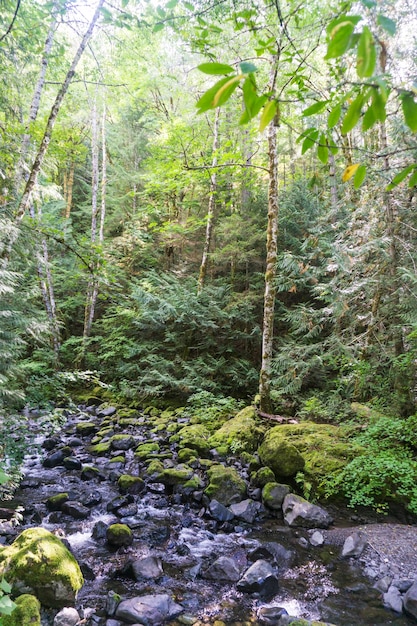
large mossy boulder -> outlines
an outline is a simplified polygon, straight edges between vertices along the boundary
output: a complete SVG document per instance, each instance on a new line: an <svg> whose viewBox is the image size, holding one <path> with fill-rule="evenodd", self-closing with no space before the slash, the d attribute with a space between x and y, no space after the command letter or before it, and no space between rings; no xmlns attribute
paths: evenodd
<svg viewBox="0 0 417 626"><path fill-rule="evenodd" d="M313 486L316 495L323 497L325 485L331 478L337 476L342 470L356 455L361 453L361 448L349 440L342 427L325 424L319 424L312 422L302 422L298 424L285 424L274 427L268 431L258 451L263 464L271 468L277 477L291 476L280 473L282 454L285 450L283 443L294 447L301 456L305 463L304 468L299 467L308 477Z"/></svg>
<svg viewBox="0 0 417 626"><path fill-rule="evenodd" d="M16 599L16 607L11 615L2 616L2 626L41 626L41 621L40 610L41 606L39 600L34 596L30 594L23 594Z"/></svg>
<svg viewBox="0 0 417 626"><path fill-rule="evenodd" d="M202 424L194 424L192 425L188 425L182 428L174 435L170 439L170 443L178 443L181 448L187 448L195 450L199 455L204 456L208 455L210 448L209 441L210 433Z"/></svg>
<svg viewBox="0 0 417 626"><path fill-rule="evenodd" d="M305 460L297 448L282 437L277 432L277 436L266 437L259 449L259 455L262 462L272 470L277 477L288 478L294 477L298 472L303 470L305 465Z"/></svg>
<svg viewBox="0 0 417 626"><path fill-rule="evenodd" d="M228 467L218 464L211 467L207 473L209 480L209 484L204 493L211 499L216 500L225 506L229 506L232 502L237 502L245 498L247 489L246 482L242 479L234 468Z"/></svg>
<svg viewBox="0 0 417 626"><path fill-rule="evenodd" d="M223 424L210 438L209 443L211 448L221 448L225 447L229 450L241 452L253 452L259 444L264 434L264 429L257 424L256 417L256 412L254 406L248 406L243 409L233 417Z"/></svg>
<svg viewBox="0 0 417 626"><path fill-rule="evenodd" d="M78 593L84 582L80 568L75 558L64 545L60 539L45 529L35 527L23 531L11 545L0 549L0 579L3 575L12 585L14 593L33 593L45 607L59 608L74 604Z"/></svg>

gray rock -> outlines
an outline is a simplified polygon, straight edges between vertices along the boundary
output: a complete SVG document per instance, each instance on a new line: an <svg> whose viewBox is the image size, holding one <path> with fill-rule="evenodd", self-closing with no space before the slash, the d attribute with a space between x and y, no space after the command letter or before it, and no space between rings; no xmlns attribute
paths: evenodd
<svg viewBox="0 0 417 626"><path fill-rule="evenodd" d="M64 467L68 470L78 470L82 468L82 464L80 460L74 457L70 457L63 458L63 463Z"/></svg>
<svg viewBox="0 0 417 626"><path fill-rule="evenodd" d="M109 619L107 620L106 621L105 626L123 626L122 622L118 621L120 620Z"/></svg>
<svg viewBox="0 0 417 626"><path fill-rule="evenodd" d="M207 578L224 582L235 582L239 580L240 576L240 569L238 565L235 560L229 557L218 557L206 571L204 577Z"/></svg>
<svg viewBox="0 0 417 626"><path fill-rule="evenodd" d="M96 413L98 417L107 417L111 416L115 414L117 409L114 407L110 406L105 408L100 408Z"/></svg>
<svg viewBox="0 0 417 626"><path fill-rule="evenodd" d="M163 571L162 563L160 559L154 556L149 556L132 562L131 566L136 580L147 579L156 579L162 576L164 572Z"/></svg>
<svg viewBox="0 0 417 626"><path fill-rule="evenodd" d="M390 609L398 613L401 613L403 608L403 600L400 592L397 587L391 585L386 593L383 594L383 602L385 607ZM417 617L417 611L415 615ZM417 603L416 606L417 609Z"/></svg>
<svg viewBox="0 0 417 626"><path fill-rule="evenodd" d="M342 558L354 557L358 557L361 555L367 544L367 538L365 534L359 531L359 532L353 534L346 538L343 546L342 553Z"/></svg>
<svg viewBox="0 0 417 626"><path fill-rule="evenodd" d="M255 519L260 507L260 503L255 501L251 499L247 499L242 501L235 504L230 505L230 510L236 517L245 521L252 524Z"/></svg>
<svg viewBox="0 0 417 626"><path fill-rule="evenodd" d="M67 501L62 504L61 509L63 513L69 515L75 519L86 519L90 514L90 509L86 507L80 503L75 501Z"/></svg>
<svg viewBox="0 0 417 626"><path fill-rule="evenodd" d="M417 618L417 581L415 581L405 594L403 601L404 610L415 618Z"/></svg>
<svg viewBox="0 0 417 626"><path fill-rule="evenodd" d="M324 539L323 534L319 531L314 531L309 540L311 545L315 547L322 546L324 543Z"/></svg>
<svg viewBox="0 0 417 626"><path fill-rule="evenodd" d="M136 445L136 440L131 436L126 436L126 437L119 439L112 439L111 444L113 450L120 450L125 451L135 447Z"/></svg>
<svg viewBox="0 0 417 626"><path fill-rule="evenodd" d="M61 450L57 450L59 451L54 452L45 458L43 462L43 466L46 468L52 468L60 466L64 465L63 464L64 459L68 456L67 453Z"/></svg>
<svg viewBox="0 0 417 626"><path fill-rule="evenodd" d="M274 482L265 484L262 490L262 501L264 505L273 510L281 511L284 499L290 492L290 488L288 485Z"/></svg>
<svg viewBox="0 0 417 626"><path fill-rule="evenodd" d="M317 505L313 505L303 498L294 494L288 494L284 500L283 505L284 521L290 526L308 528L327 528L333 521L332 517L321 507Z"/></svg>
<svg viewBox="0 0 417 626"><path fill-rule="evenodd" d="M260 608L258 612L258 617L261 624L264 624L274 626L280 622L280 618L284 615L289 615L285 608L277 606L266 606Z"/></svg>
<svg viewBox="0 0 417 626"><path fill-rule="evenodd" d="M384 577L378 580L373 586L373 587L382 593L386 593L391 585L392 581L392 577L388 576L384 576Z"/></svg>
<svg viewBox="0 0 417 626"><path fill-rule="evenodd" d="M210 515L217 521L222 522L230 521L234 518L234 514L225 506L216 500L214 499L210 501L209 508Z"/></svg>
<svg viewBox="0 0 417 626"><path fill-rule="evenodd" d="M153 595L144 595L121 601L117 609L115 617L130 623L142 624L144 626L160 626L166 621L173 619L183 612L183 607L173 601L171 597L167 594L157 594Z"/></svg>
<svg viewBox="0 0 417 626"><path fill-rule="evenodd" d="M74 626L80 621L80 616L78 612L75 608L70 607L66 607L57 613L54 619L53 626Z"/></svg>
<svg viewBox="0 0 417 626"><path fill-rule="evenodd" d="M257 593L268 596L274 595L278 590L278 579L272 566L266 560L258 560L249 567L237 584L237 588L241 591L251 593Z"/></svg>

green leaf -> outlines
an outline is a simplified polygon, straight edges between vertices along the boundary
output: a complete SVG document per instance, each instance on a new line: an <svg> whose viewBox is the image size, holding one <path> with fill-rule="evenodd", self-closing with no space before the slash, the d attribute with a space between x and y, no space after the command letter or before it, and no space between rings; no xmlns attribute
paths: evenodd
<svg viewBox="0 0 417 626"><path fill-rule="evenodd" d="M329 152L325 135L322 133L320 137L319 144L317 150L317 154L319 159L323 164L327 164L328 160Z"/></svg>
<svg viewBox="0 0 417 626"><path fill-rule="evenodd" d="M11 599L9 596L4 596L0 598L0 614L7 615L11 615L11 614L16 607L16 605Z"/></svg>
<svg viewBox="0 0 417 626"><path fill-rule="evenodd" d="M215 108L215 106L213 103L214 98L218 91L225 83L229 81L229 77L225 77L220 79L217 83L207 90L198 101L196 105L199 110L198 112L202 113L210 109Z"/></svg>
<svg viewBox="0 0 417 626"><path fill-rule="evenodd" d="M253 73L258 71L258 69L253 63L247 62L241 62L239 65L242 74L248 74Z"/></svg>
<svg viewBox="0 0 417 626"><path fill-rule="evenodd" d="M372 105L375 115L376 119L381 122L384 122L386 118L386 110L387 92L385 91L374 89L372 97Z"/></svg>
<svg viewBox="0 0 417 626"><path fill-rule="evenodd" d="M360 78L371 77L374 71L376 63L376 50L374 38L369 28L365 26L359 39L357 51L357 62L356 67L357 73Z"/></svg>
<svg viewBox="0 0 417 626"><path fill-rule="evenodd" d="M165 27L164 23L160 22L159 22L154 25L153 30L154 33L161 31Z"/></svg>
<svg viewBox="0 0 417 626"><path fill-rule="evenodd" d="M341 115L342 109L342 107L340 103L333 108L328 117L328 128L331 129L335 127L339 120Z"/></svg>
<svg viewBox="0 0 417 626"><path fill-rule="evenodd" d="M377 120L375 113L375 111L373 105L371 104L365 113L362 122L362 130L365 132L371 128L373 127Z"/></svg>
<svg viewBox="0 0 417 626"><path fill-rule="evenodd" d="M184 7L190 11L192 11L192 13L195 9L194 5L191 3L187 1L184 1L183 4Z"/></svg>
<svg viewBox="0 0 417 626"><path fill-rule="evenodd" d="M396 32L396 22L389 18L383 15L379 14L377 17L377 22L389 35L394 36Z"/></svg>
<svg viewBox="0 0 417 626"><path fill-rule="evenodd" d="M371 9L377 6L377 2L376 4L375 0L361 0L362 3L366 8Z"/></svg>
<svg viewBox="0 0 417 626"><path fill-rule="evenodd" d="M302 146L301 155L305 154L311 147L317 143L317 140L319 135L319 131L315 129L312 129L312 131L304 140Z"/></svg>
<svg viewBox="0 0 417 626"><path fill-rule="evenodd" d="M357 189L361 186L365 179L366 175L367 169L365 165L360 165L356 171L354 178L353 185L354 183L354 188Z"/></svg>
<svg viewBox="0 0 417 626"><path fill-rule="evenodd" d="M411 188L415 186L417 186L417 170L410 178L408 185Z"/></svg>
<svg viewBox="0 0 417 626"><path fill-rule="evenodd" d="M278 106L278 102L275 100L269 100L265 105L261 116L259 129L261 133L274 118L277 111Z"/></svg>
<svg viewBox="0 0 417 626"><path fill-rule="evenodd" d="M215 95L213 99L213 106L216 107L222 106L230 97L236 88L242 78L242 75L238 75L231 78L228 78L227 82L219 88Z"/></svg>
<svg viewBox="0 0 417 626"><path fill-rule="evenodd" d="M388 192L389 191L393 189L399 185L408 175L416 166L415 164L408 166L399 172L393 179L386 188Z"/></svg>
<svg viewBox="0 0 417 626"><path fill-rule="evenodd" d="M324 101L317 102L310 106L302 112L302 115L306 117L309 116L316 114L322 111L326 106L328 102L328 100Z"/></svg>
<svg viewBox="0 0 417 626"><path fill-rule="evenodd" d="M266 95L258 97L256 89L256 84L252 76L248 76L245 80L242 87L245 110L240 120L241 124L247 123L257 115L267 100Z"/></svg>
<svg viewBox="0 0 417 626"><path fill-rule="evenodd" d="M178 0L169 0L166 4L166 8L168 9L172 9L176 7L178 3Z"/></svg>
<svg viewBox="0 0 417 626"><path fill-rule="evenodd" d="M406 124L413 132L417 132L417 104L414 100L413 95L409 92L402 95L402 107Z"/></svg>
<svg viewBox="0 0 417 626"><path fill-rule="evenodd" d="M197 69L206 74L213 75L225 75L229 74L235 70L232 66L226 64L211 62L208 63L204 63L197 66Z"/></svg>
<svg viewBox="0 0 417 626"><path fill-rule="evenodd" d="M363 101L363 94L359 94L355 100L350 104L343 120L341 132L345 135L356 126L361 114L362 105Z"/></svg>
<svg viewBox="0 0 417 626"><path fill-rule="evenodd" d="M361 16L348 16L344 15L332 21L327 28L327 32L329 37L326 59L337 58L344 54L350 47L355 25L361 20Z"/></svg>
<svg viewBox="0 0 417 626"><path fill-rule="evenodd" d="M0 590L7 594L11 593L12 589L11 585L3 578L2 579L0 582Z"/></svg>

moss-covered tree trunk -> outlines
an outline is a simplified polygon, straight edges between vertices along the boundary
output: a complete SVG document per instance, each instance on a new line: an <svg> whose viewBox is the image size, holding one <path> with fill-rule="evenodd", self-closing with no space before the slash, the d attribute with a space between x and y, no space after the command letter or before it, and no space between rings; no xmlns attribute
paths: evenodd
<svg viewBox="0 0 417 626"><path fill-rule="evenodd" d="M271 411L270 391L271 387L271 369L273 353L274 321L276 286L277 237L278 233L278 215L279 211L278 194L278 178L277 129L275 119L268 125L268 150L269 172L267 237L266 246L266 264L262 344L262 359L259 384L260 409L267 413Z"/></svg>

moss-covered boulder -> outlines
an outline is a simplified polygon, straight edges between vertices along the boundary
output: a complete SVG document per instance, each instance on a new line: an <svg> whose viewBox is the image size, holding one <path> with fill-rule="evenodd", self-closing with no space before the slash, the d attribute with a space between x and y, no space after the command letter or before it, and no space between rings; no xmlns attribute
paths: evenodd
<svg viewBox="0 0 417 626"><path fill-rule="evenodd" d="M62 505L67 501L69 500L69 494L66 492L62 492L60 493L59 493L49 497L46 502L47 508L51 511L56 511L61 510Z"/></svg>
<svg viewBox="0 0 417 626"><path fill-rule="evenodd" d="M239 452L245 451L250 452L255 450L261 441L265 431L257 424L256 417L256 412L254 406L248 406L243 409L235 416L227 421L210 437L209 444L211 448L215 448L227 446L228 450Z"/></svg>
<svg viewBox="0 0 417 626"><path fill-rule="evenodd" d="M98 427L96 423L92 422L79 422L76 426L76 433L80 436L88 436L98 431Z"/></svg>
<svg viewBox="0 0 417 626"><path fill-rule="evenodd" d="M269 482L263 487L262 492L262 501L264 505L273 510L277 511L281 511L283 502L285 498L290 492L290 487L287 485L274 482Z"/></svg>
<svg viewBox="0 0 417 626"><path fill-rule="evenodd" d="M111 446L111 445L110 441L106 441L98 443L94 444L89 447L89 452L94 455L100 456L105 455L110 452Z"/></svg>
<svg viewBox="0 0 417 626"><path fill-rule="evenodd" d="M279 434L275 428L268 433L258 451L261 461L272 470L277 477L294 477L298 472L303 470L305 465L305 461L303 457L296 447Z"/></svg>
<svg viewBox="0 0 417 626"><path fill-rule="evenodd" d="M196 460L196 451L189 448L184 448L178 451L178 459L180 463L187 463L191 461Z"/></svg>
<svg viewBox="0 0 417 626"><path fill-rule="evenodd" d="M133 436L124 434L116 434L118 435L113 435L110 439L111 448L114 450L123 450L125 451L133 448L136 446L136 442Z"/></svg>
<svg viewBox="0 0 417 626"><path fill-rule="evenodd" d="M209 484L204 492L210 499L214 499L226 506L243 499L246 495L247 487L246 482L242 479L234 468L228 467L218 464L211 467L207 473L209 480Z"/></svg>
<svg viewBox="0 0 417 626"><path fill-rule="evenodd" d="M162 462L156 459L154 459L149 462L146 472L148 476L156 480L159 480L159 476L163 474L164 468Z"/></svg>
<svg viewBox="0 0 417 626"><path fill-rule="evenodd" d="M258 487L262 488L268 483L275 482L276 478L274 472L268 467L262 467L257 470L251 473L251 483L254 487Z"/></svg>
<svg viewBox="0 0 417 626"><path fill-rule="evenodd" d="M127 493L136 495L142 493L146 487L145 483L142 478L126 474L124 474L119 477L118 482L118 488L122 494L127 494Z"/></svg>
<svg viewBox="0 0 417 626"><path fill-rule="evenodd" d="M277 478L286 476L278 471L280 467L279 453L284 450L280 446L283 442L295 447L305 461L303 470L313 487L316 496L323 496L326 483L338 474L362 449L348 439L343 428L327 424L319 424L312 422L302 422L298 424L285 424L275 427L268 431L258 451L262 462L273 470Z"/></svg>
<svg viewBox="0 0 417 626"><path fill-rule="evenodd" d="M123 547L130 546L133 542L133 534L130 528L125 524L115 523L117 524L111 524L107 529L106 533L106 537L108 544L114 547Z"/></svg>
<svg viewBox="0 0 417 626"><path fill-rule="evenodd" d="M170 442L174 443L178 442L181 448L189 448L197 451L198 455L204 456L208 455L210 448L209 441L210 433L202 424L194 424L183 427L174 435L170 438Z"/></svg>
<svg viewBox="0 0 417 626"><path fill-rule="evenodd" d="M168 486L182 485L191 479L193 475L193 470L188 466L184 464L180 464L173 468L168 468L163 470L159 477L159 482L160 482Z"/></svg>
<svg viewBox="0 0 417 626"><path fill-rule="evenodd" d="M59 608L74 604L78 592L83 584L83 577L79 566L76 560L59 538L43 528L31 528L22 532L11 545L0 549L0 579L3 575L13 586L14 593L33 593L44 606Z"/></svg>
<svg viewBox="0 0 417 626"><path fill-rule="evenodd" d="M153 456L159 452L160 448L159 444L155 442L145 443L141 444L136 448L135 452L135 456L140 460L145 460Z"/></svg>
<svg viewBox="0 0 417 626"><path fill-rule="evenodd" d="M16 607L11 615L2 616L2 626L41 626L40 608L41 606L39 600L34 595L28 594L23 594L16 599Z"/></svg>

